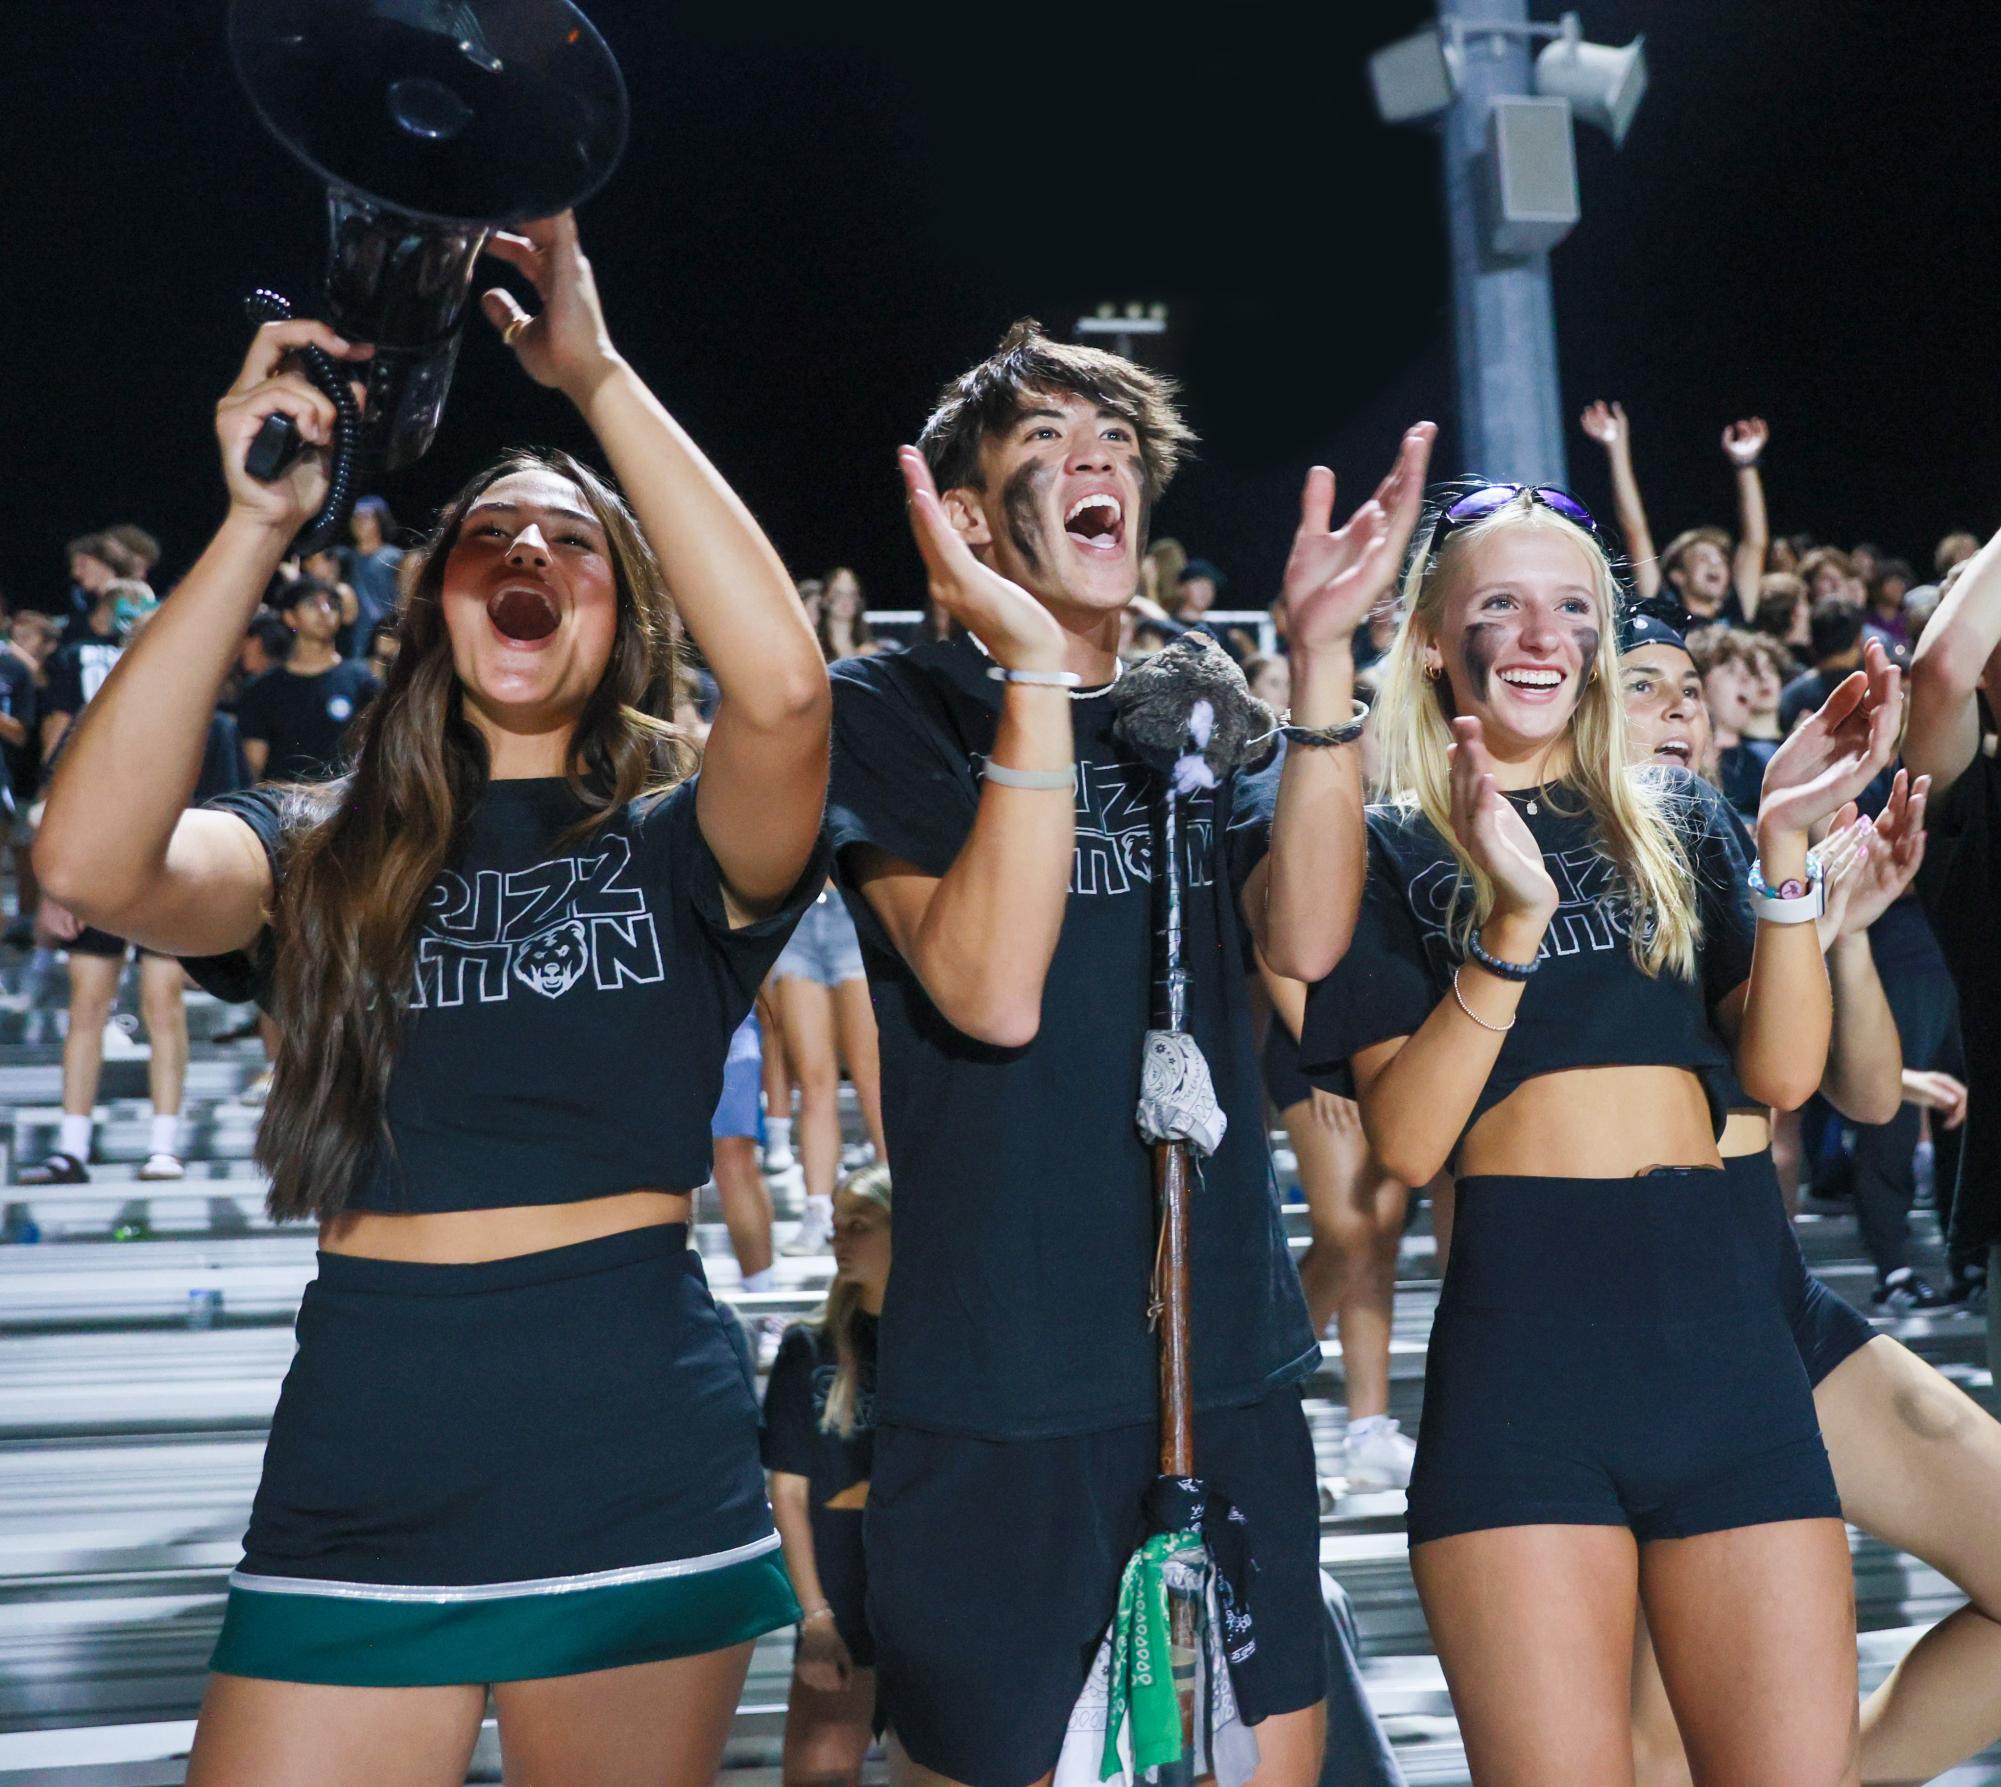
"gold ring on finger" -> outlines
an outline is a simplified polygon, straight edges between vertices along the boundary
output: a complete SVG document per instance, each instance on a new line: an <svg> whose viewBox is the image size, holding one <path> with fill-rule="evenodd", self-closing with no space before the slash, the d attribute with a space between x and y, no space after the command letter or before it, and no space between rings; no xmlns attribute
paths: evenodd
<svg viewBox="0 0 2001 1787"><path fill-rule="evenodd" d="M503 343L510 348L514 346L519 335L531 319L525 314L518 314L508 322L502 332Z"/></svg>

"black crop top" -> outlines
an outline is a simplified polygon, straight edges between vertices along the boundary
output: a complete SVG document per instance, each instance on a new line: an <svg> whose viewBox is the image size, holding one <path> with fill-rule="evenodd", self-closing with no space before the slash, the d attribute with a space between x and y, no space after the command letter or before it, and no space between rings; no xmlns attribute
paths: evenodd
<svg viewBox="0 0 2001 1787"><path fill-rule="evenodd" d="M695 781L633 804L576 844L556 842L583 811L564 779L491 782L467 825L464 850L429 892L420 928L409 1004L384 1106L390 1140L346 1200L355 1211L427 1212L569 1202L645 1187L696 1188L710 1176L710 1120L720 1094L727 1045L801 913L823 887L829 869L823 843L778 913L732 930L724 908L719 870L696 821ZM249 951L187 963L197 983L227 1000L268 1002L275 948L268 929ZM269 855L275 885L283 871L285 794L263 786L208 803L247 822Z"/></svg>
<svg viewBox="0 0 2001 1787"><path fill-rule="evenodd" d="M1747 865L1722 795L1682 770L1666 770L1666 805L1696 871L1701 925L1696 982L1666 971L1651 977L1635 961L1629 943L1629 907L1587 815L1553 809L1565 793L1509 796L1537 841L1561 898L1539 948L1540 969L1525 985L1516 1018L1462 1133L1531 1077L1569 1069L1613 1065L1684 1065L1700 1075L1719 1133L1726 1110L1731 1056L1709 1015L1749 974L1755 927L1746 892ZM1309 990L1302 1034L1302 1062L1309 1076L1352 1094L1348 1059L1373 1044L1414 1033L1448 991L1459 956L1447 930L1458 865L1450 849L1421 812L1375 805L1367 813L1368 873L1354 940L1335 970Z"/></svg>

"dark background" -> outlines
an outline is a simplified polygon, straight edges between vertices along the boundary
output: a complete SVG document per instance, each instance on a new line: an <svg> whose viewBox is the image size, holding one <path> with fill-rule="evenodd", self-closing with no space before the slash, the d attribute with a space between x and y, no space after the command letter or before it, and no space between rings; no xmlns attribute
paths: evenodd
<svg viewBox="0 0 2001 1787"><path fill-rule="evenodd" d="M1455 438L1437 147L1428 130L1380 126L1368 99L1364 57L1429 16L1420 3L1338 4L1310 27L1277 8L1213 10L1201 30L1164 34L1158 8L994 6L784 22L757 6L588 0L625 70L636 113L627 160L582 221L619 343L752 503L797 574L854 564L877 606L918 598L891 452L916 429L936 388L1026 313L1064 332L1101 299L1167 301L1172 333L1150 356L1182 377L1203 450L1167 499L1158 526L1234 574L1233 600L1261 602L1275 585L1304 465L1325 458L1359 501L1411 418L1444 423L1436 470L1467 471ZM1554 257L1573 484L1609 513L1602 456L1573 426L1590 397L1623 398L1658 540L1699 519L1732 519L1718 431L1736 415L1762 413L1775 429L1766 467L1775 529L1879 542L1920 562L1947 528L2000 523L1996 326L1996 8L1938 0L1907 7L1803 0L1585 0L1586 35L1606 43L1646 30L1653 83L1623 150L1579 128L1584 221ZM61 593L67 536L129 518L163 537L171 583L221 515L208 415L242 351L241 294L258 282L312 296L321 228L318 188L262 131L228 71L220 0L7 1L0 126L10 180L0 267L8 350L0 359L0 595L35 606ZM562 401L529 385L476 317L439 446L384 492L410 525L504 442L584 443Z"/></svg>

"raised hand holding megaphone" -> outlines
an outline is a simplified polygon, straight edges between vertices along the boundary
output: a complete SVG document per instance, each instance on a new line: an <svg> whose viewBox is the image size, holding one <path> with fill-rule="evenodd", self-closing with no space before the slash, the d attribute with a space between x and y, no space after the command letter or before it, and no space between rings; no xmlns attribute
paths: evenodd
<svg viewBox="0 0 2001 1787"><path fill-rule="evenodd" d="M323 545L343 528L362 475L414 463L435 436L456 359L477 261L493 230L563 213L598 189L622 154L630 114L619 67L587 18L567 0L233 0L229 36L236 69L266 125L293 154L327 182L329 245L324 294L327 321L347 340L373 345L365 399L332 443L328 502L307 529ZM289 422L276 419L253 453L255 464L280 476L305 445ZM306 360L305 375L340 409L348 395L332 369Z"/></svg>

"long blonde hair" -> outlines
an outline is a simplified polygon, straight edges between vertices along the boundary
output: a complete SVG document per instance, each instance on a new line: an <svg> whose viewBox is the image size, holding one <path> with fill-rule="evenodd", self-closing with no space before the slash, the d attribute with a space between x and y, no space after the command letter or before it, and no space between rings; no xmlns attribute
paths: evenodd
<svg viewBox="0 0 2001 1787"><path fill-rule="evenodd" d="M855 1337L856 1319L862 1312L863 1287L835 1278L818 1321L823 1332L833 1340L837 1364L819 1423L821 1430L851 1439L856 1429L860 1366ZM841 1181L833 1198L837 1209L843 1198L859 1198L875 1205L887 1216L891 1208L891 1184L888 1168L880 1163L859 1168Z"/></svg>
<svg viewBox="0 0 2001 1787"><path fill-rule="evenodd" d="M1436 642L1455 574L1482 540L1505 528L1555 528L1584 548L1591 564L1600 640L1568 727L1573 760L1566 779L1595 823L1599 849L1613 866L1625 891L1630 946L1636 962L1651 975L1666 969L1692 979L1701 932L1691 859L1669 810L1674 797L1661 777L1627 758L1625 714L1618 687L1617 584L1603 549L1590 534L1526 493L1492 513L1455 530L1436 554L1431 550L1439 518L1424 533L1402 579L1400 629L1383 665L1373 722L1381 753L1381 798L1405 810L1422 812L1451 849L1460 867L1448 911L1448 930L1461 953L1494 908L1494 887L1451 830L1450 763L1447 751L1455 709L1449 679L1426 677L1423 650Z"/></svg>

